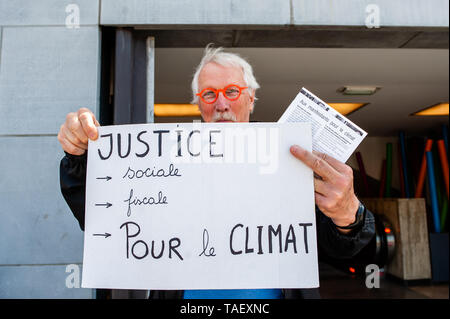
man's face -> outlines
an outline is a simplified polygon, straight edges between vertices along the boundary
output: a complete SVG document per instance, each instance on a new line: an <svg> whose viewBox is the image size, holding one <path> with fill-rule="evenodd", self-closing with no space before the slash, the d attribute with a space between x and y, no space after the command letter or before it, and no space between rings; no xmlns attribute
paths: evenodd
<svg viewBox="0 0 450 319"><path fill-rule="evenodd" d="M220 91L217 99L214 103L208 104L203 101L199 98L199 106L204 122L249 122L249 118L254 104L254 94L248 89L244 89L238 99L234 101L227 100ZM227 67L212 62L205 65L199 75L198 82L199 92L206 88L221 89L225 88L228 84L235 84L244 88L246 84L243 78L243 72L240 68L231 66Z"/></svg>

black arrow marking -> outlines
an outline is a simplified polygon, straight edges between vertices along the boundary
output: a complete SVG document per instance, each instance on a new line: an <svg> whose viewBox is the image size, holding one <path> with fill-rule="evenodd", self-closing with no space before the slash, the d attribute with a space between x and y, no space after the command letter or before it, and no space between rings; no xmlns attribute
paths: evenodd
<svg viewBox="0 0 450 319"><path fill-rule="evenodd" d="M111 180L113 178L109 176L105 176L107 177L98 177L95 179L101 179L99 180L105 179L107 181Z"/></svg>
<svg viewBox="0 0 450 319"><path fill-rule="evenodd" d="M112 235L109 233L106 233L102 234L93 234L93 236L104 236L106 238L110 237Z"/></svg>
<svg viewBox="0 0 450 319"><path fill-rule="evenodd" d="M95 204L95 206L105 206L106 208L110 208L108 207L112 206L112 204L108 202L107 203L103 203Z"/></svg>

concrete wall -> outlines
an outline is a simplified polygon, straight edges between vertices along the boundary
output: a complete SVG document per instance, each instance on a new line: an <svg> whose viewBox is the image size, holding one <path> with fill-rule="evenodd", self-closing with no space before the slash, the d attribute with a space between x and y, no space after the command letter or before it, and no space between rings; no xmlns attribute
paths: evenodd
<svg viewBox="0 0 450 319"><path fill-rule="evenodd" d="M52 0L38 1L1 1L0 6L0 167L2 173L0 179L0 218L0 298L93 298L93 290L68 288L65 279L74 272L65 273L68 264L82 265L83 234L62 197L59 187L59 161L64 156L56 136L66 114L86 105L97 112L99 91L99 62L100 34L98 25L99 3L93 0L71 1ZM80 11L80 28L66 28L65 21L70 12L66 12L66 6L72 3L77 4Z"/></svg>
<svg viewBox="0 0 450 319"><path fill-rule="evenodd" d="M441 27L449 25L449 17L447 13L449 8L449 2L445 0L434 0L430 1L412 0L398 0L394 1L386 0L368 0L348 1L318 0L313 1L307 0L292 0L294 24L299 25L343 26L364 26L367 18L370 13L379 10L380 18L380 26L385 27ZM374 9L374 5L379 9Z"/></svg>
<svg viewBox="0 0 450 319"><path fill-rule="evenodd" d="M449 21L448 13L449 4L447 0L433 0L429 1L413 0L399 0L395 1L385 0L284 0L225 0L221 1L209 0L190 1L184 0L163 1L159 0L101 0L101 24L108 25L240 25L248 26L257 25L273 26L278 25L313 26L365 26L367 15L374 10L366 7L370 4L378 6L380 17L380 25L386 27L448 27Z"/></svg>
<svg viewBox="0 0 450 319"><path fill-rule="evenodd" d="M393 1L271 0L226 0L219 2L212 0L195 1L131 0L0 0L0 170L0 219L0 298L93 298L93 291L89 289L75 289L66 287L67 265L82 265L83 234L60 194L58 166L63 154L56 137L59 128L67 113L85 105L98 114L100 55L100 25L190 26L221 25L282 26L288 25L349 26L364 26L366 3L379 4L382 13L381 26L436 27L448 27L448 0L418 1ZM72 28L77 22L74 16L79 9L79 27ZM373 171L368 163L369 175Z"/></svg>

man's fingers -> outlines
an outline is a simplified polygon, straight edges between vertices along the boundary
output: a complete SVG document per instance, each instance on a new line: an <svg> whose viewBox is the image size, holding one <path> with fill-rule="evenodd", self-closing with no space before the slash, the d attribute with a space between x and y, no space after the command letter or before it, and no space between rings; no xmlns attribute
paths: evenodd
<svg viewBox="0 0 450 319"><path fill-rule="evenodd" d="M291 153L297 158L303 162L315 172L323 178L329 180L335 178L339 173L329 164L322 158L317 156L310 152L304 149L297 145L295 145L290 148Z"/></svg>
<svg viewBox="0 0 450 319"><path fill-rule="evenodd" d="M65 123L60 128L58 135L58 139L64 151L73 155L81 155L85 153L88 147L89 138L94 140L98 138L98 131L97 127L100 126L93 113L88 108L80 108L78 111L67 114Z"/></svg>
<svg viewBox="0 0 450 319"><path fill-rule="evenodd" d="M84 131L76 113L69 113L67 117L66 121L64 125L69 131L79 139L82 143L87 144L88 142L88 137Z"/></svg>
<svg viewBox="0 0 450 319"><path fill-rule="evenodd" d="M61 129L62 133L66 140L77 147L82 149L87 150L88 145L87 144L86 142L83 142L74 134L65 126L62 126Z"/></svg>
<svg viewBox="0 0 450 319"><path fill-rule="evenodd" d="M63 150L70 154L75 155L81 155L85 153L85 150L81 148L80 148L73 144L69 142L69 140L63 136L59 135L58 134L58 139L60 142L62 146Z"/></svg>
<svg viewBox="0 0 450 319"><path fill-rule="evenodd" d="M315 178L314 179L314 191L321 194L326 196L326 195L328 192L329 187L327 186L328 184L322 180Z"/></svg>
<svg viewBox="0 0 450 319"><path fill-rule="evenodd" d="M324 195L317 192L315 192L315 203L319 208L322 211L326 210L324 209L326 205L327 201L327 199Z"/></svg>
<svg viewBox="0 0 450 319"><path fill-rule="evenodd" d="M324 153L323 153L316 151L313 150L313 154L321 158L331 165L331 166L339 172L344 173L348 170L349 167L344 163Z"/></svg>
<svg viewBox="0 0 450 319"><path fill-rule="evenodd" d="M79 113L78 118L82 126L84 131L88 137L92 140L96 140L98 136L98 133L95 116L89 111L85 111L80 113L80 110Z"/></svg>

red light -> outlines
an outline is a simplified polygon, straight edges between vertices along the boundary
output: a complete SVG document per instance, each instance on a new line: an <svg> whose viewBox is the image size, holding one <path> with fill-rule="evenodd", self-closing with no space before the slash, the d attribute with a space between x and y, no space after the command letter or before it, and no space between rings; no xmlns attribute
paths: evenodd
<svg viewBox="0 0 450 319"><path fill-rule="evenodd" d="M349 267L349 271L352 273L355 273L356 272L355 268L351 267Z"/></svg>
<svg viewBox="0 0 450 319"><path fill-rule="evenodd" d="M391 233L391 229L389 228L385 228L385 233L387 234Z"/></svg>

